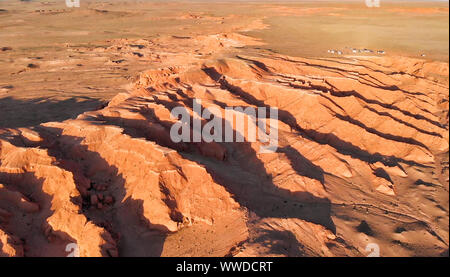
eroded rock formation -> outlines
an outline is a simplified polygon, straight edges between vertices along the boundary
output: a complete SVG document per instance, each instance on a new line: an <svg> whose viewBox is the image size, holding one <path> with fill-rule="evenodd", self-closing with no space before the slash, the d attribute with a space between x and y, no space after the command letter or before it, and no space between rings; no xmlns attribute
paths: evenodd
<svg viewBox="0 0 450 277"><path fill-rule="evenodd" d="M66 244L77 243L81 256L261 256L365 256L368 243L377 243L383 256L439 255L448 250L448 190L449 186L448 173L448 64L398 57L369 57L330 59L304 59L257 51L251 54L229 55L207 59L189 56L188 62L142 72L127 93L120 93L103 109L82 114L73 120L45 123L31 128L5 129L0 132L0 256L67 256ZM177 121L169 114L174 107L185 107L192 117L196 116L192 104L194 99L202 99L202 109L215 108L223 112L226 107L277 107L279 111L277 153L259 154L260 142L172 142L169 129ZM239 35L221 35L201 39L206 50L243 46L251 40ZM119 41L109 49L126 49L145 42Z"/></svg>

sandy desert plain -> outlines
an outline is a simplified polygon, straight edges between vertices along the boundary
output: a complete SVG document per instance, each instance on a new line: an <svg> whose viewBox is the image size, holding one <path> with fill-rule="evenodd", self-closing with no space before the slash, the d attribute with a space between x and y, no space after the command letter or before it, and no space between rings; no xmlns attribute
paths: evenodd
<svg viewBox="0 0 450 277"><path fill-rule="evenodd" d="M368 8L364 1L343 2L209 1L106 1L82 0L79 8L68 8L64 0L30 1L0 0L0 256L66 256L75 244L80 256L366 256L376 251L382 256L449 256L449 2L382 2L380 8ZM258 153L261 142L249 140L245 133L246 142L173 142L169 131L176 120L169 115L174 107L183 106L194 118L193 99L201 99L202 109L214 107L221 111L228 107L278 107L278 150L273 153Z"/></svg>

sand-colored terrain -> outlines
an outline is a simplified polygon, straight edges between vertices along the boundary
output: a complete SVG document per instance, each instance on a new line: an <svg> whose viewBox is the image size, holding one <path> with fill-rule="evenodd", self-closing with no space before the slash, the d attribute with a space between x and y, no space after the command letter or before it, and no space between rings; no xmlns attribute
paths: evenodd
<svg viewBox="0 0 450 277"><path fill-rule="evenodd" d="M416 44L427 37L402 38L398 44L354 38L344 47L339 40L329 41L318 50L312 37L311 50L291 52L296 39L286 40L286 49L278 38L284 38L276 23L283 19L311 23L315 17L345 18L364 6L322 3L302 5L263 3L259 4L239 3L228 4L127 2L114 4L89 1L79 9L68 9L59 3L6 1L0 8L0 162L0 256L68 256L67 246L74 242L83 256L368 256L367 246L376 243L382 256L448 256L449 234L449 80L448 47L438 35L426 46ZM246 142L210 142L174 143L169 131L176 121L170 114L174 107L185 107L192 118L197 116L193 107L193 99L201 99L202 110L214 108L223 113L226 107L278 107L278 150L274 153L259 153L261 142L252 142L245 132ZM449 29L440 21L448 15L448 6L427 7L392 4L376 12L385 17L402 15L437 26L434 30ZM30 20L45 31L47 39L19 21ZM383 50L387 53L355 53L346 47ZM327 53L328 48L343 51L340 55ZM434 55L422 56L426 49L435 49ZM311 32L313 24L305 24L305 34ZM297 39L297 47L302 47L304 40ZM407 44L402 54L399 47ZM221 119L223 126L231 124Z"/></svg>

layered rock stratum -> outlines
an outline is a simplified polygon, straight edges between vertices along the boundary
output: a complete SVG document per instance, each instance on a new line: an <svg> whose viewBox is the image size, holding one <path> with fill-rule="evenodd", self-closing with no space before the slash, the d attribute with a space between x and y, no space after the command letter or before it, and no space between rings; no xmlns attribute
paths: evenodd
<svg viewBox="0 0 450 277"><path fill-rule="evenodd" d="M448 98L449 64L396 56L348 56L336 58L296 58L261 50L244 51L245 46L262 42L234 33L209 36L164 38L152 40L113 40L108 47L95 49L94 53L112 53L126 57L134 56L137 48L142 56L164 61L165 66L143 71L133 80L126 93L119 93L105 107L62 122L50 122L27 128L0 129L0 256L68 256L67 245L76 243L80 256L368 256L368 244L377 243L381 256L436 256L448 254L449 235ZM169 114L174 107L185 107L193 117L193 99L201 99L202 109L215 108L223 112L226 107L277 107L279 111L278 123L279 147L275 153L259 153L261 142L172 142L169 129L177 121Z"/></svg>

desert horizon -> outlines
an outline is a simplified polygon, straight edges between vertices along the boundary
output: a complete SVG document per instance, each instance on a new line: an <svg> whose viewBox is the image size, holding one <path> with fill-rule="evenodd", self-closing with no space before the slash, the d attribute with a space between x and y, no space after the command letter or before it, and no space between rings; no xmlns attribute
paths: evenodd
<svg viewBox="0 0 450 277"><path fill-rule="evenodd" d="M449 1L200 1L124 0L120 1L66 0L0 0L0 257L364 257L449 257Z"/></svg>

